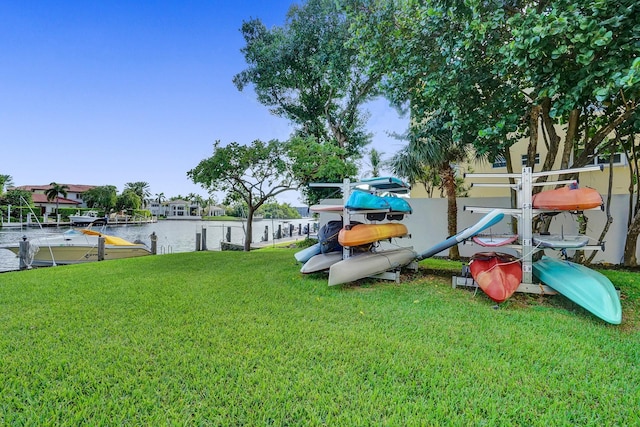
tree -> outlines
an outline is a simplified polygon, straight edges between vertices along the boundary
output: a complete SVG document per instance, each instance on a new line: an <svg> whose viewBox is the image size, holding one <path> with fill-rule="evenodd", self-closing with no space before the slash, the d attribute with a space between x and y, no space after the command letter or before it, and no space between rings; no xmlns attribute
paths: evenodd
<svg viewBox="0 0 640 427"><path fill-rule="evenodd" d="M142 201L139 195L132 189L128 188L123 191L121 195L117 196L116 207L118 211L134 210L141 209Z"/></svg>
<svg viewBox="0 0 640 427"><path fill-rule="evenodd" d="M196 215L200 215L201 214L201 210L204 203L204 199L200 195L193 193L189 193L187 197L187 200L191 202L196 204Z"/></svg>
<svg viewBox="0 0 640 427"><path fill-rule="evenodd" d="M58 184L55 182L51 182L49 187L45 192L48 201L50 202L55 200L56 204L56 214L58 214L59 206L59 195L66 198L68 194L67 190L70 188L64 184Z"/></svg>
<svg viewBox="0 0 640 427"><path fill-rule="evenodd" d="M26 205L29 206L33 206L32 193L27 190L23 190L13 189L5 192L4 194L0 195L0 205L2 205L2 210L5 214L9 213L3 207L8 205L21 207ZM19 215L19 210L12 210L14 215Z"/></svg>
<svg viewBox="0 0 640 427"><path fill-rule="evenodd" d="M500 155L517 139L516 126L511 122L520 120L522 115L514 114L512 110L521 105L523 97L518 87L495 78L490 57L498 46L493 39L500 36L504 31L488 34L483 44L467 44L462 36L469 21L468 7L458 2L353 1L349 9L357 28L351 43L359 48L362 59L368 64L371 73L384 75L381 85L384 94L397 108L410 110L409 146L393 159L394 171L412 182L430 183L436 173L441 181L448 200L448 231L450 235L457 234L456 176L453 163L465 160L471 152L474 156L495 158ZM458 247L452 247L449 254L453 258L459 258ZM466 148L472 145L476 148L473 152Z"/></svg>
<svg viewBox="0 0 640 427"><path fill-rule="evenodd" d="M213 156L203 160L194 168L187 172L187 176L195 183L199 183L209 191L225 191L229 200L247 203L247 227L244 245L244 250L249 251L252 238L252 225L255 212L269 199L279 194L296 188L295 182L291 169L286 144L273 140L266 143L255 139L250 145L243 145L233 142L223 147L218 140L214 145Z"/></svg>
<svg viewBox="0 0 640 427"><path fill-rule="evenodd" d="M382 160L382 155L385 153L380 152L374 148L371 148L368 152L368 162L371 169L368 174L373 177L379 177L381 168L384 163Z"/></svg>
<svg viewBox="0 0 640 427"><path fill-rule="evenodd" d="M585 166L599 153L611 148L613 130L629 122L635 115L640 87L640 61L636 47L640 31L637 21L640 4L633 0L616 2L563 0L510 2L492 1L435 0L428 2L353 0L349 13L357 23L353 44L357 46L372 73L384 75L383 92L397 106L408 104L413 122L418 122L438 110L447 111L449 118L445 125L450 128L454 139L472 143L476 153L492 159L504 155L509 173L514 170L509 147L524 136L530 140L525 165L533 166L539 145L545 144L548 152L541 168L549 170L558 158L562 168ZM566 126L566 138L561 139L559 129Z"/></svg>
<svg viewBox="0 0 640 427"><path fill-rule="evenodd" d="M295 219L300 218L300 213L288 203L281 204L275 201L271 202L267 202L257 211L263 215L265 219Z"/></svg>
<svg viewBox="0 0 640 427"><path fill-rule="evenodd" d="M11 175L1 174L0 175L0 195L1 197L4 192L6 187L9 187L13 185L13 179Z"/></svg>
<svg viewBox="0 0 640 427"><path fill-rule="evenodd" d="M340 6L341 1L325 0L309 0L301 5L293 5L290 9L284 26L267 29L259 18L243 22L242 31L246 44L242 51L249 66L234 77L233 82L241 90L252 84L259 102L270 108L272 113L291 121L295 127L295 136L315 139L317 143L333 145L341 149L330 154L339 156L342 161L353 162L362 156L362 148L370 142L370 135L365 131L366 115L359 107L376 95L376 85L380 76L373 74L367 76L357 57L357 50L346 45L351 35L351 22ZM327 182L335 176L315 176L318 180Z"/></svg>
<svg viewBox="0 0 640 427"><path fill-rule="evenodd" d="M123 192L129 190L136 194L140 199L144 206L145 201L149 198L151 194L149 190L149 184L146 182L131 182L127 183L126 182Z"/></svg>
<svg viewBox="0 0 640 427"><path fill-rule="evenodd" d="M90 189L83 193L83 199L89 208L101 208L106 212L108 212L115 208L117 203L117 190L115 186L107 185L109 186L100 186Z"/></svg>
<svg viewBox="0 0 640 427"><path fill-rule="evenodd" d="M469 150L468 145L454 139L451 130L444 125L447 120L447 114L439 111L438 114L418 123L413 123L411 127L409 146L397 156L393 158L394 171L400 176L406 178L413 184L416 178L425 176L427 170L436 170L444 188L448 205L447 212L448 234L453 235L457 233L457 211L458 181L456 175L455 164L465 161ZM460 259L460 254L456 244L449 249L449 258L454 259ZM406 166L401 164L406 161Z"/></svg>
<svg viewBox="0 0 640 427"><path fill-rule="evenodd" d="M354 161L343 160L344 149L334 145L322 143L312 137L293 137L287 143L287 149L291 163L291 170L303 196L309 205L317 204L322 199L335 196L336 189L312 188L308 184L321 182L330 183L342 183L344 178L354 179L358 169Z"/></svg>

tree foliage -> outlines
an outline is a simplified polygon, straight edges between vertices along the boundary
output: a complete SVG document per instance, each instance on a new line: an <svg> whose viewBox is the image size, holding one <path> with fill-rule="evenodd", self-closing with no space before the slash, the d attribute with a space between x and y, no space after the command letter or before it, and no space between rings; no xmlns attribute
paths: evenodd
<svg viewBox="0 0 640 427"><path fill-rule="evenodd" d="M131 188L126 188L121 194L117 196L116 205L116 210L120 211L131 210L139 210L142 204L142 200L138 194Z"/></svg>
<svg viewBox="0 0 640 427"><path fill-rule="evenodd" d="M212 157L203 160L194 168L188 171L187 175L194 183L198 183L210 192L215 191L225 192L230 201L243 202L247 207L247 227L244 245L245 251L249 251L251 242L253 217L257 209L271 198L286 191L292 190L296 188L295 180L291 168L286 145L276 140L265 142L256 140L249 145L243 145L233 142L225 146L221 145L220 141L216 141Z"/></svg>
<svg viewBox="0 0 640 427"><path fill-rule="evenodd" d="M58 213L59 207L59 196L66 198L67 196L69 187L63 184L59 184L55 182L51 182L49 188L45 192L48 201L54 201L55 199L56 205L56 213Z"/></svg>
<svg viewBox="0 0 640 427"><path fill-rule="evenodd" d="M339 149L327 152L350 164L362 156L362 148L370 142L370 135L365 131L366 115L361 109L362 105L376 95L376 84L379 79L378 75L365 72L358 59L358 51L345 43L351 38L351 21L341 8L341 1L327 0L309 0L300 5L293 5L289 10L285 24L281 27L267 28L260 19L254 19L244 22L241 30L247 44L242 50L248 67L234 77L233 81L240 91L252 84L260 103L269 107L273 113L291 121L295 127L295 137L312 138L319 144L331 145ZM315 178L326 183L336 178L334 171L327 167L328 176L315 171ZM312 199L319 199L323 194L316 194ZM301 180L309 183L309 176ZM310 196L315 191L306 191Z"/></svg>
<svg viewBox="0 0 640 427"><path fill-rule="evenodd" d="M300 214L297 209L293 207L288 203L280 203L273 201L275 202L267 202L260 208L258 212L263 215L265 219L295 219L300 218Z"/></svg>
<svg viewBox="0 0 640 427"><path fill-rule="evenodd" d="M381 170L384 166L385 163L381 157L385 154L372 147L367 153L367 157L368 165L371 169L369 171L365 172L365 176L378 177L380 176Z"/></svg>
<svg viewBox="0 0 640 427"><path fill-rule="evenodd" d="M352 0L348 11L356 23L352 45L357 47L372 73L383 76L383 91L395 105L408 107L411 113L411 126L418 126L423 119L440 110L449 114L445 126L451 129L453 140L473 144L476 153L492 160L499 156L506 157L509 173L514 169L509 149L514 142L524 137L529 139L526 166L534 166L536 153L544 146L548 153L541 167L549 171L558 162L562 168L585 166L599 153L608 151L614 142L612 132L637 117L637 102L640 91L640 27L638 20L640 5L636 0L611 1L541 0L505 2L500 0L444 0L422 1L400 0Z"/></svg>
<svg viewBox="0 0 640 427"><path fill-rule="evenodd" d="M0 205L25 206L33 206L32 193L27 190L23 190L13 189L7 191L0 196Z"/></svg>
<svg viewBox="0 0 640 427"><path fill-rule="evenodd" d="M448 201L447 219L448 225L448 234L453 235L457 233L457 210L458 182L455 165L466 160L469 149L467 144L453 138L452 130L445 125L448 118L446 113L439 111L432 116L418 122L413 123L409 135L409 145L391 160L392 168L396 174L407 179L413 184L420 179L424 180L430 171L436 172L443 187ZM457 246L452 246L449 251L450 258L458 260L460 256Z"/></svg>
<svg viewBox="0 0 640 427"><path fill-rule="evenodd" d="M139 182L130 182L126 183L124 188L123 193L127 191L131 191L137 195L143 205L144 205L146 200L152 195L149 189L149 182L137 181ZM135 208L136 210L139 206Z"/></svg>
<svg viewBox="0 0 640 427"><path fill-rule="evenodd" d="M357 165L352 161L344 160L344 149L330 144L324 144L312 137L294 137L287 143L287 147L291 161L291 169L294 177L299 186L301 193L309 205L315 204L325 198L335 196L335 189L317 188L308 187L310 183L342 183L344 178L353 179L357 173Z"/></svg>
<svg viewBox="0 0 640 427"><path fill-rule="evenodd" d="M1 197L4 192L6 187L9 187L13 185L13 179L11 175L4 174L0 174L0 195Z"/></svg>
<svg viewBox="0 0 640 427"><path fill-rule="evenodd" d="M83 193L83 199L89 208L100 208L107 212L115 208L117 204L117 191L116 186L108 185L106 186L100 186L90 189Z"/></svg>
<svg viewBox="0 0 640 427"><path fill-rule="evenodd" d="M635 108L640 82L638 75L638 40L640 28L635 17L640 6L635 1L611 2L593 1L579 2L569 0L505 2L495 1L436 1L424 2L398 1L366 2L368 9L354 8L360 24L354 40L377 73L384 72L384 92L397 104L409 102L413 118L419 119L439 109L447 111L454 138L473 143L480 154L496 156L521 137L536 133L541 122L552 144L558 137L555 127L571 123L572 117L584 126L569 134L573 140L587 140L577 162L584 165L613 127L628 119Z"/></svg>

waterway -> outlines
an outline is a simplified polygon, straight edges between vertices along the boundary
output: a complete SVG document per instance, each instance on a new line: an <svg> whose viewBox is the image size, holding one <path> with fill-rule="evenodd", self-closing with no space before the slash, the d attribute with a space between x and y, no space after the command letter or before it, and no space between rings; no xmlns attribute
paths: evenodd
<svg viewBox="0 0 640 427"><path fill-rule="evenodd" d="M246 222L234 221L221 222L217 221L185 220L162 220L155 223L139 225L129 225L107 226L103 229L97 228L105 233L123 238L132 242L138 240L150 247L150 235L155 232L157 239L157 253L162 254L186 252L192 252L196 250L196 234L206 235L206 242L203 242L207 250L219 250L221 241L226 241L230 232L230 243L243 244L245 238ZM254 243L265 242L265 236L268 237L267 242L274 242L274 234L280 228L285 236L289 234L290 224L294 229L292 237L298 236L303 240L305 235L299 236L298 230L306 226L314 231L314 220L310 218L288 220L276 220L266 219L254 220L253 225L252 239ZM49 227L42 229L33 227L19 228L6 228L0 228L0 244L19 242L25 236L30 239L61 233L71 227ZM10 250L0 249L0 272L5 271L17 270L19 266L19 260Z"/></svg>

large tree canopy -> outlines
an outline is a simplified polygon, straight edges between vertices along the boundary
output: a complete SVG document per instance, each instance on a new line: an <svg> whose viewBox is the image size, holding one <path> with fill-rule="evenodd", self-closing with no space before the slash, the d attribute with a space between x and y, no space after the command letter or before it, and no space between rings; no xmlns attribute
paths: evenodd
<svg viewBox="0 0 640 427"><path fill-rule="evenodd" d="M581 141L580 152L574 159L575 166L586 164L596 152L608 144L610 132L634 114L640 89L640 26L637 18L640 5L633 0L615 2L562 0L505 2L496 0L484 1L445 0L441 1L378 0L364 1L354 0L352 10L358 25L354 42L377 75L383 73L385 94L398 104L409 102L414 124L438 109L447 111L454 138L473 143L478 152L493 157L507 154L506 149L522 136L530 136L531 146L528 161L532 164L538 142L547 144L549 149L549 168L557 154L560 141L558 127L568 125L562 161L567 166L576 141ZM541 123L545 134L537 135Z"/></svg>
<svg viewBox="0 0 640 427"><path fill-rule="evenodd" d="M270 107L272 112L291 121L296 127L296 134L303 137L315 137L319 142L335 144L343 149L343 158L359 158L362 154L362 147L369 143L370 135L365 132L365 116L360 110L361 105L372 98L378 77L375 73L366 74L359 64L356 50L345 45L350 38L350 20L340 7L339 1L329 0L309 0L303 4L291 6L284 26L268 29L258 18L243 23L242 32L247 44L242 50L249 67L234 77L233 81L240 90L252 84L260 102Z"/></svg>
<svg viewBox="0 0 640 427"><path fill-rule="evenodd" d="M525 163L532 167L540 147L545 146L547 153L541 168L549 170L558 162L561 168L586 165L599 153L607 153L615 142L613 131L635 119L640 88L640 4L634 0L611 1L591 0L538 0L507 2L499 0L439 0L425 1L403 0L352 0L349 14L356 23L352 45L358 47L374 75L383 75L383 92L397 105L408 105L411 112L411 127L417 127L437 111L445 111L450 119L443 125L451 129L453 141L473 144L476 153L493 159L504 155L510 173L514 169L509 149L512 144L524 137L530 139Z"/></svg>

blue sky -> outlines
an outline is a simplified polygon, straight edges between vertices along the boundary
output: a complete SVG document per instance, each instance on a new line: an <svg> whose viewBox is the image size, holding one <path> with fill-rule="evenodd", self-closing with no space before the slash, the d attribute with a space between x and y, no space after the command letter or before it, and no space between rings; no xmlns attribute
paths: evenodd
<svg viewBox="0 0 640 427"><path fill-rule="evenodd" d="M211 154L214 141L248 143L255 139L286 139L291 132L288 122L272 115L258 103L251 88L239 93L231 79L246 66L240 50L244 44L240 29L243 20L259 18L269 27L283 24L292 0L177 1L63 1L3 0L0 4L0 174L12 175L15 185L59 183L102 185L115 185L121 192L126 182L147 181L152 194L164 193L166 197L196 193L206 197L206 191L188 179L185 173ZM390 155L402 145L386 133L401 132L407 123L383 99L370 104L369 130L374 134L374 147ZM297 193L284 193L280 200L299 205Z"/></svg>

